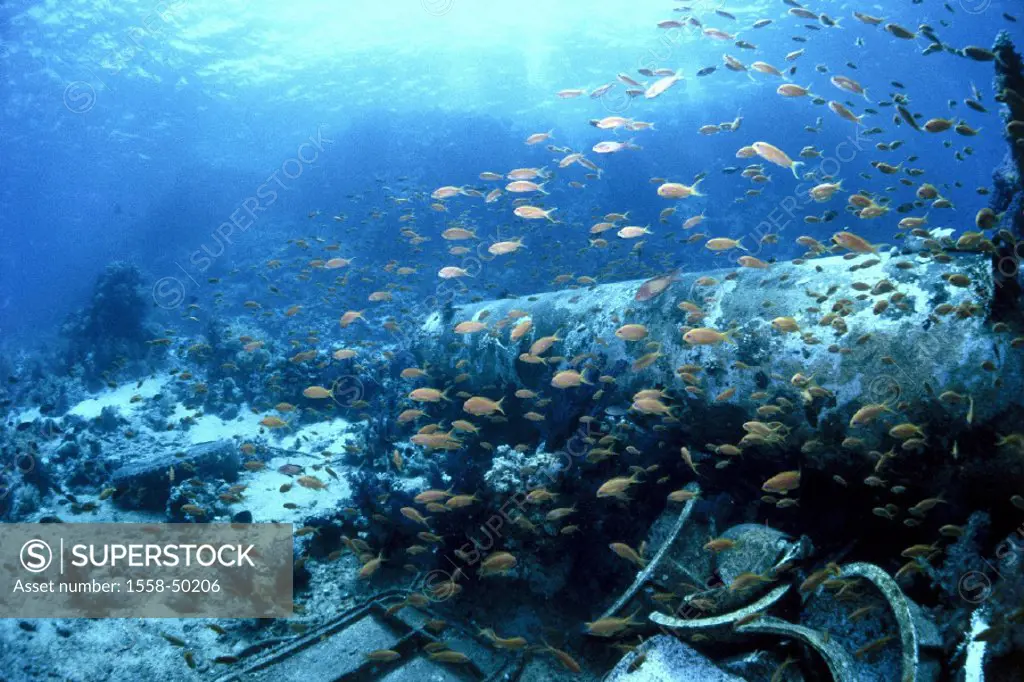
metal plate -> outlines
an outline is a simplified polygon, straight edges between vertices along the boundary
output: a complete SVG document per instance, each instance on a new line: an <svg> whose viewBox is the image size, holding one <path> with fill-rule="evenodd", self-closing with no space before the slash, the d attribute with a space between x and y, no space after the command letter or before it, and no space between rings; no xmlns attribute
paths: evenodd
<svg viewBox="0 0 1024 682"><path fill-rule="evenodd" d="M267 651L245 658L235 665L236 670L218 678L218 682L364 682L371 680L416 681L427 679L442 682L492 682L517 679L524 663L523 657L496 649L457 623L450 622L439 636L425 629L426 622L441 618L429 609L408 605L394 613L388 613L388 608L404 601L407 591L394 590L384 592L304 635ZM430 660L423 647L430 643L439 641L470 658L469 663L447 664ZM373 662L365 658L368 652L390 648L402 656L391 662Z"/></svg>

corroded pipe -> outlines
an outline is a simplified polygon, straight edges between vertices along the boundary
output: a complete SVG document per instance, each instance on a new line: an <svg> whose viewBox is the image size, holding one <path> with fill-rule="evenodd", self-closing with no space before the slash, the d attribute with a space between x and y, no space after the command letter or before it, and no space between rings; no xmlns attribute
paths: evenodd
<svg viewBox="0 0 1024 682"><path fill-rule="evenodd" d="M939 391L950 390L972 397L975 420L984 421L1022 403L1024 394L1000 388L1000 379L1009 385L1024 375L1024 353L1009 333L995 331L987 318L995 287L990 258L977 253L951 253L951 262L943 263L916 255L867 254L851 260L840 256L774 264L768 269L742 269L681 274L664 293L646 302L634 300L642 281L630 281L475 303L433 313L422 326L421 358L451 375L470 371L476 386L547 388L553 372L566 367L526 363L520 358L537 338L557 334L559 341L544 355L587 356L594 370L583 372L587 382L596 383L599 374L614 376L625 403L635 390L659 386L677 389L693 417L714 425L713 413L752 414L760 404L749 397L771 385L792 388L790 378L798 372L830 392L815 404L822 419L832 414L846 422L863 404L904 402L911 406L933 400ZM685 300L700 306L705 317L691 325L730 331L731 340L712 345L690 345L682 333L688 313L678 307ZM677 370L684 364L699 365L699 389L685 394ZM643 324L648 334L641 342L619 339L614 332L625 323ZM468 320L484 321L489 327L473 334L456 334L455 325ZM655 361L648 368L633 370L652 341L660 345ZM532 321L533 331L516 342L510 341L510 329L526 319ZM774 318L791 316L800 330L787 333L772 325ZM835 311L836 321L822 327L821 319ZM727 399L715 398L734 388L736 393Z"/></svg>

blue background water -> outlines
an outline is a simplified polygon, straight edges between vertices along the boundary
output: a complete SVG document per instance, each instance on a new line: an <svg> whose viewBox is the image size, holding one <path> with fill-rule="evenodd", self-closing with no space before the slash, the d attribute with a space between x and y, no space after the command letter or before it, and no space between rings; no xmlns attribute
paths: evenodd
<svg viewBox="0 0 1024 682"><path fill-rule="evenodd" d="M991 86L992 66L945 53L921 56L928 40L905 41L851 18L853 8L914 28L928 22L950 46L989 45L1000 28L1024 39L1024 29L1001 15L1021 11L1014 3L992 0L938 2L873 4L818 2L812 8L841 18L842 29L809 30L779 2L725 4L737 21L700 11L704 24L733 32L759 47L752 52L687 31L659 31L656 22L674 17L672 2L648 0L620 3L571 0L519 4L464 0L391 0L384 2L180 0L5 2L0 11L0 334L20 344L48 339L68 312L85 302L97 275L111 259L130 259L146 271L147 286L166 276L181 282L189 299L208 300L217 287L207 281L281 257L331 257L313 248L306 255L287 250L286 240L320 236L343 247L335 255L356 256L361 279L349 282L350 308L363 309L366 294L396 280L382 268L389 259L418 268L419 276L404 280L414 296L435 288L437 267L456 264L438 233L460 215L486 237L524 235L528 252L485 270L467 284L478 296L549 289L556 274L593 275L604 281L647 274L677 262L691 269L723 265L697 244L681 244L680 221L705 209L708 235L742 237L769 223L782 238L761 257L792 258L803 251L792 240L805 233L824 241L844 227L875 241L891 241L901 214L862 222L844 212L845 194L828 205L803 205L791 219L777 209L799 186L788 171L772 167L761 197L734 204L752 184L720 169L749 163L733 157L738 148L759 139L775 143L794 157L807 144L834 156L856 127L806 99L786 100L775 94L778 78L729 72L720 66L723 53L784 68L786 52L805 48L792 81L862 111L867 103L828 84L831 74L845 74L863 83L876 103L903 82L913 110L927 117L960 116L983 132L976 138L918 133L893 125L891 107L864 121L886 129L853 154L848 141L836 174L847 188L882 192L893 185L892 207L913 199L913 190L871 168L870 161L909 162L956 204L956 211L932 211L929 225L970 229L974 213L989 200L974 189L987 183L1006 150ZM584 151L604 169L600 180L586 180L579 165L558 172L543 205L556 208L560 224L529 223L512 216L509 196L492 205L467 196L450 200L448 214L431 211L424 195L442 185L500 186L478 180L479 172L556 165L544 145L525 146L527 134L554 129L552 143ZM643 66L681 68L687 79L657 99L625 101L621 83L604 99L559 100L554 93L564 88L594 88L615 78ZM653 226L642 255L608 232L609 249L585 249L595 215L629 210L631 224ZM248 230L235 230L227 247L212 234L281 170L293 174ZM652 175L688 183L701 171L706 198L687 199L667 225L658 224L658 212L673 204L656 196ZM586 122L615 112L656 124L656 132L599 131ZM597 141L633 137L643 149L602 157L588 151ZM414 230L432 239L415 250L400 235L399 216L415 206ZM701 137L699 126L732 120L740 110L744 118L741 131ZM991 113L976 114L961 103L976 83ZM801 217L831 208L841 213L833 224L805 226ZM897 152L878 152L875 141L906 140ZM217 255L207 269L196 255L205 246ZM959 162L953 154L969 144L976 152ZM776 20L768 28L749 28L759 17ZM714 64L718 72L698 79L696 70ZM821 115L821 133L804 132ZM568 187L568 180L586 182L583 190ZM947 99L961 101L950 114Z"/></svg>

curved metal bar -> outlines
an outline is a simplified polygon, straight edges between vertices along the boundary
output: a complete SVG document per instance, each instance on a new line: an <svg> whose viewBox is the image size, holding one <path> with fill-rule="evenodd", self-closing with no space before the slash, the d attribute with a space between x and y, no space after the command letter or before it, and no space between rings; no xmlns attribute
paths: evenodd
<svg viewBox="0 0 1024 682"><path fill-rule="evenodd" d="M746 617L770 607L780 600L783 595L790 589L791 585L783 585L776 588L760 599L742 609L728 613L706 618L694 619L681 619L658 612L652 613L649 617L652 622L670 629L702 629L730 625L741 620Z"/></svg>
<svg viewBox="0 0 1024 682"><path fill-rule="evenodd" d="M636 576L630 587L621 595L617 601L602 614L601 618L609 618L622 609L636 594L649 577L675 541L686 522L697 500L696 495L685 504L668 537L651 560ZM700 494L700 489L696 482L689 482L683 489Z"/></svg>
<svg viewBox="0 0 1024 682"><path fill-rule="evenodd" d="M836 682L856 682L857 678L853 662L846 650L833 642L825 640L819 632L810 628L772 617L767 616L737 628L737 632L744 633L771 634L798 639L815 649L822 657Z"/></svg>
<svg viewBox="0 0 1024 682"><path fill-rule="evenodd" d="M898 624L902 650L902 673L901 682L916 682L919 657L919 637L916 623L907 598L897 583L883 570L877 566L867 563L853 563L840 567L843 575L855 575L868 579L883 593L890 605Z"/></svg>

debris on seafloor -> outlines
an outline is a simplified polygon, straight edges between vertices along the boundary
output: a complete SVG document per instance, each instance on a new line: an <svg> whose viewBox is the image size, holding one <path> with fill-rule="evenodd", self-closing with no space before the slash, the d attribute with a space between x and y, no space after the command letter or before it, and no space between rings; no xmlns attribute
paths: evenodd
<svg viewBox="0 0 1024 682"><path fill-rule="evenodd" d="M549 130L524 137L533 152L561 155L556 172L541 157L507 173L474 169L473 179L505 186L378 181L376 205L352 231L339 210L327 226L310 210L315 236L294 237L229 278L208 277L219 292L150 314L135 265L114 264L99 277L90 304L67 320L62 359L0 355L5 416L0 431L0 521L30 523L293 524L293 617L288 619L99 623L10 619L0 624L4 676L19 680L73 678L88 646L115 647L86 678L297 682L442 679L505 682L566 679L868 682L1009 679L1024 669L1024 579L1018 553L1024 497L1024 333L1019 264L1024 235L1024 65L1007 33L991 49L945 45L928 23L916 29L857 12L852 18L890 41L932 40L925 54L995 63L997 97L1011 151L995 176L995 197L969 221L952 203L961 179L921 181L916 155L894 156L906 140L878 141L860 179L894 176L870 191L806 168L821 152L748 139L733 155L750 163L720 170L757 185L742 201L796 176L808 207L848 193L846 209L804 216L803 255L771 256L778 233L741 236L723 228L760 215L696 210L664 237L708 255L699 267L680 267L674 251L642 246L664 236L618 209L545 204L586 186L557 176L586 168L593 184L623 169L600 167ZM822 84L868 101L863 109L785 82L778 95L827 110L862 136L878 135L871 118L886 107L900 135L975 137L981 128L952 114L918 112L919 101L895 92L876 103L853 77L836 74ZM597 88L582 103L628 83L638 106L682 87L683 73L665 66ZM650 199L693 202L712 192L702 170L692 179L651 177ZM695 17L664 20L662 29L698 28L700 36L756 51L748 36L705 26ZM723 71L747 79L791 77L769 63L726 56ZM838 19L789 3L810 34L838 27ZM642 146L625 137L584 145L600 155L635 154ZM598 130L649 130L652 123L610 115L590 122ZM529 237L477 234L515 218ZM738 132L743 116L702 127L701 136ZM395 258L371 241L391 228L401 236ZM909 214L871 236L856 223L893 215ZM609 232L631 250L603 261ZM660 225L679 219L676 203L657 214ZM975 87L968 108L985 109ZM349 242L365 248L343 259Z"/></svg>

